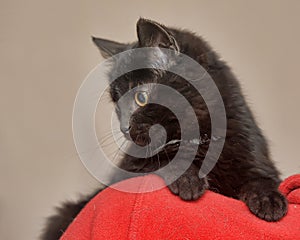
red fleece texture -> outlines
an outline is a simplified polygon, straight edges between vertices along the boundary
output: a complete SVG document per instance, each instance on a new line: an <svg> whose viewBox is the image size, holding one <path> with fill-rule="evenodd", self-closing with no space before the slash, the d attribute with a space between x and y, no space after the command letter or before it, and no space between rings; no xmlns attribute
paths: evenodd
<svg viewBox="0 0 300 240"><path fill-rule="evenodd" d="M133 193L121 192L112 188L107 188L91 200L73 221L61 238L63 240L98 240L103 239L122 240L133 239L142 240L149 239L153 240L162 239L187 239L191 240L206 239L250 239L295 240L300 239L300 174L288 178L280 185L279 189L287 198L289 202L288 214L278 222L267 222L260 219L251 214L246 206L243 202L209 191L206 192L199 200L195 201L187 202L174 195L165 187L157 191L145 193ZM139 190L153 186L163 184L163 180L159 177L155 175L148 175L148 176L129 179L118 183L119 186Z"/></svg>

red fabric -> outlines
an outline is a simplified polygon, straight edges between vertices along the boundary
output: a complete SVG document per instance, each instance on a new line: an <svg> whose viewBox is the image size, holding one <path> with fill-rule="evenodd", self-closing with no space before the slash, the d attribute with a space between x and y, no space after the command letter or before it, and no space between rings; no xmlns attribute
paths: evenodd
<svg viewBox="0 0 300 240"><path fill-rule="evenodd" d="M288 213L283 219L278 222L267 222L259 219L250 213L247 207L243 202L209 191L207 191L198 201L187 202L180 199L172 194L166 187L160 190L148 193L140 193L140 194L121 192L111 188L107 188L92 199L76 218L61 238L63 240L94 240L111 239L116 240L120 239L124 240L131 239L141 240L148 239L154 240L159 239L187 239L191 240L206 239L260 239L284 240L288 239L293 240L300 239L300 174L289 177L280 186L280 191L287 196L289 203ZM163 180L159 177L154 175L148 175L148 176L129 179L116 184L136 189L141 189L145 187L150 187L156 184L162 184Z"/></svg>

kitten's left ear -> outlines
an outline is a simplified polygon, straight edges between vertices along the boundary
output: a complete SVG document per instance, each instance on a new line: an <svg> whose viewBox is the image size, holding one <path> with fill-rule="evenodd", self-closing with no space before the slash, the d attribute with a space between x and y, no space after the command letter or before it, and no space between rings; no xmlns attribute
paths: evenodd
<svg viewBox="0 0 300 240"><path fill-rule="evenodd" d="M121 52L125 51L128 46L127 44L124 44L100 38L97 38L92 36L92 40L94 43L99 49L101 54L104 58L108 58L112 56Z"/></svg>
<svg viewBox="0 0 300 240"><path fill-rule="evenodd" d="M156 22L149 20L141 18L140 18L137 23L137 33L140 47L159 47L168 48L172 49L179 52L179 48L175 38L174 37L170 32L167 27L164 26Z"/></svg>

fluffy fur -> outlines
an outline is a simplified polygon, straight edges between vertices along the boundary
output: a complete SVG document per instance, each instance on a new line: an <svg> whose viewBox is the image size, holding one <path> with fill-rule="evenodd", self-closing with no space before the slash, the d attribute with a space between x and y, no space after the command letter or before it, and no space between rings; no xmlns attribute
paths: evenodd
<svg viewBox="0 0 300 240"><path fill-rule="evenodd" d="M124 75L111 84L110 92L112 100L116 103L116 110L120 120L120 128L126 137L130 136L137 144L144 146L149 143L149 128L156 123L161 124L167 132L167 141L181 138L178 121L171 111L162 106L151 104L141 107L135 103L134 96L127 98L123 104L117 104L118 99L131 89L142 84L149 96L154 97L160 94L153 88L147 87L147 83L160 83L171 87L182 93L193 107L201 127L201 139L202 143L199 147L196 157L188 170L177 180L169 186L170 191L184 200L197 200L208 189L233 198L239 199L245 202L252 213L258 217L267 221L278 221L287 213L287 203L284 197L277 189L280 182L279 174L271 160L267 143L242 95L239 83L229 68L203 39L188 31L170 28L146 19L140 19L137 24L138 41L130 44L123 44L98 38L93 38L94 43L98 46L102 55L108 57L126 50L141 47L148 47L169 48L187 55L202 65L210 75L220 91L225 106L227 121L227 133L223 150L215 167L205 178L199 179L198 173L208 148L209 142L215 139L211 134L211 123L206 104L196 91L187 81L176 75L166 71L159 71L151 69L143 69L134 71ZM169 163L178 150L178 144L171 144L164 147L162 151L150 158L141 159L126 155L122 158L121 167L129 171L146 173L156 170ZM59 210L58 214L50 219L41 239L57 239L90 198L77 204L68 204L63 208ZM189 151L189 139L183 139L181 143L185 151ZM122 63L118 63L113 66L112 72L121 67ZM189 113L183 111L188 125ZM158 137L161 132L157 132Z"/></svg>

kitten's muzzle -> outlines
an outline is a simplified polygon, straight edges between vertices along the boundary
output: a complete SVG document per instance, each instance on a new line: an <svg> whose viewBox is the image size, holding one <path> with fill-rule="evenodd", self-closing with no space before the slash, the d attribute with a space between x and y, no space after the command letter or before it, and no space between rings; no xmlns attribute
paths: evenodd
<svg viewBox="0 0 300 240"><path fill-rule="evenodd" d="M131 126L121 126L120 129L121 131L124 135L129 134Z"/></svg>

